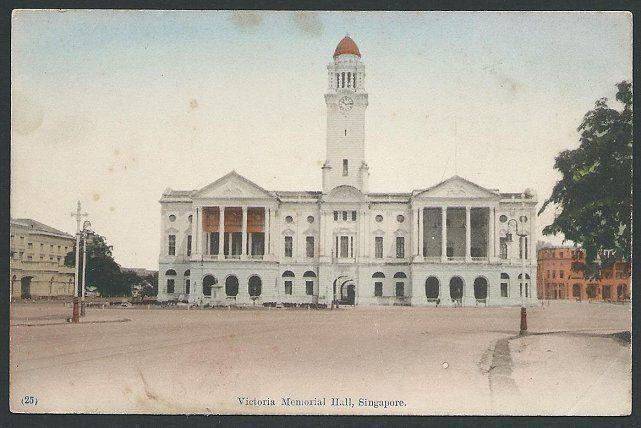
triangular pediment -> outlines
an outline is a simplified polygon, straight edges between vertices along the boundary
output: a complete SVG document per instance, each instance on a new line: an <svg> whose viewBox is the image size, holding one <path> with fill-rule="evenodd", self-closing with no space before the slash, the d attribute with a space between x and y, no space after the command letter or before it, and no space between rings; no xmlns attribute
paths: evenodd
<svg viewBox="0 0 641 428"><path fill-rule="evenodd" d="M271 193L234 171L233 171L204 187L194 194L193 198L240 198L263 199L273 199L274 197Z"/></svg>
<svg viewBox="0 0 641 428"><path fill-rule="evenodd" d="M458 176L454 176L430 188L415 192L414 198L447 198L458 199L462 198L481 199L493 199L500 198L500 195L497 191L485 188Z"/></svg>

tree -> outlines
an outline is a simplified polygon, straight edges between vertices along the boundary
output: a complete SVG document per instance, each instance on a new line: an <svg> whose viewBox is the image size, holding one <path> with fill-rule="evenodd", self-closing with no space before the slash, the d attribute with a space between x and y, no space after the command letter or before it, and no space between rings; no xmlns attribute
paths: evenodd
<svg viewBox="0 0 641 428"><path fill-rule="evenodd" d="M555 169L561 172L562 178L556 184L549 199L544 202L538 214L542 214L550 203L556 205L560 211L553 222L542 230L545 235L564 234L564 240L570 240L582 246L586 254L585 265L577 264L576 268L585 271L587 276L593 276L597 271L595 261L598 257L606 265L619 258L631 259L632 167L632 124L633 116L631 83L624 81L617 84L616 100L624 107L620 110L609 107L606 97L596 101L594 109L586 113L578 130L580 134L580 146L576 149L563 151L555 159ZM603 250L613 250L612 256L606 256Z"/></svg>
<svg viewBox="0 0 641 428"><path fill-rule="evenodd" d="M137 275L122 272L120 267L113 258L111 250L104 237L94 233L92 240L87 242L87 276L86 274L87 285L92 285L97 287L101 296L109 297L112 296L127 296L131 294L131 285L140 281ZM75 266L75 246L65 257L65 266ZM83 251L81 242L80 255L79 277L82 278L82 263Z"/></svg>

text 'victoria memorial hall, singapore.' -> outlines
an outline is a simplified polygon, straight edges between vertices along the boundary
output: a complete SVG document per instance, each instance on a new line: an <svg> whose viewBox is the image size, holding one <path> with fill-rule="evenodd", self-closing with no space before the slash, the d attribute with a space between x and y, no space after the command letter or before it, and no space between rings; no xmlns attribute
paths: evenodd
<svg viewBox="0 0 641 428"><path fill-rule="evenodd" d="M531 305L536 303L536 197L533 192L505 193L479 186L456 175L434 186L402 193L372 193L368 186L369 168L364 157L365 114L368 104L364 66L359 49L353 40L347 36L340 41L328 66L326 161L322 167L322 191L268 191L233 171L200 189L191 191L165 190L160 201L161 214L158 299L162 301L187 301L203 305L331 305L333 301L351 305L471 306L482 305Z"/></svg>

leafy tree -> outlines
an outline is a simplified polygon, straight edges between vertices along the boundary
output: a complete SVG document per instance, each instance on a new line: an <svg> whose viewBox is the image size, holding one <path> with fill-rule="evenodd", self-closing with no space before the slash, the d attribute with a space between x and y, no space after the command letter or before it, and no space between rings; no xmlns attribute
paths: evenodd
<svg viewBox="0 0 641 428"><path fill-rule="evenodd" d="M596 101L594 109L586 113L578 130L580 134L580 146L576 149L563 151L555 159L555 168L562 173L562 179L556 183L549 199L545 201L538 214L542 214L549 204L557 205L560 211L553 222L542 230L545 235L563 234L565 240L570 240L582 246L586 254L586 264L577 263L576 269L583 270L587 276L594 276L598 271L595 261L598 255L604 265L610 264L616 259L621 257L630 260L631 252L632 170L633 119L631 83L624 81L617 84L616 100L621 103L622 109L618 110L609 106L606 97ZM603 250L613 250L612 256L606 256Z"/></svg>
<svg viewBox="0 0 641 428"><path fill-rule="evenodd" d="M114 260L110 247L108 246L104 237L97 234L94 234L91 240L87 242L87 276L86 274L87 285L91 285L96 286L101 296L109 297L112 296L126 296L131 295L131 289L132 285L140 281L137 275L129 272L123 273L120 267ZM65 266L75 266L75 245L71 252L68 253L65 258ZM81 241L79 258L80 256L79 276L82 277L82 264L83 250Z"/></svg>

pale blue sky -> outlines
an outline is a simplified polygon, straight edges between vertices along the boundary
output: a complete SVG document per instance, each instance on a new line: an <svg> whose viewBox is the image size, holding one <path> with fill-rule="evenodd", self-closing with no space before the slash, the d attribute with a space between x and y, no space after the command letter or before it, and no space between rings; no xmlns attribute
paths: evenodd
<svg viewBox="0 0 641 428"><path fill-rule="evenodd" d="M370 95L366 126L366 154L370 167L372 191L403 191L430 186L455 173L485 186L510 191L534 188L543 202L558 177L552 166L557 152L578 145L577 126L598 97L614 97L616 82L631 78L631 15L624 13L335 12L327 13L196 11L15 11L12 35L12 216L33 218L71 232L75 225L69 214L78 198L84 203L98 232L109 237L118 262L126 266L156 267L159 241L159 198L164 188L195 189L234 169L269 190L321 189L320 167L325 157L325 115L326 66L338 41L348 32L360 47L366 67L366 87ZM551 213L538 219L540 228L551 221Z"/></svg>

